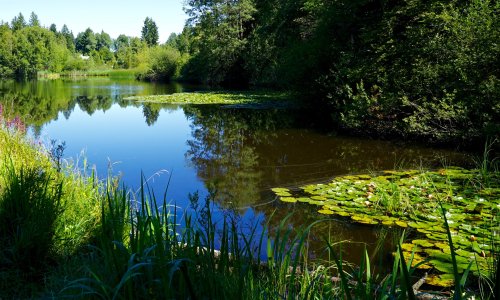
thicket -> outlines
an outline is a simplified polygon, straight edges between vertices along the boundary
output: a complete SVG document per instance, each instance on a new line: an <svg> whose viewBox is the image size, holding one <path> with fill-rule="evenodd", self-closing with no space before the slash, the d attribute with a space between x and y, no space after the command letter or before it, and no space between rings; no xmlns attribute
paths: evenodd
<svg viewBox="0 0 500 300"><path fill-rule="evenodd" d="M32 77L39 71L87 70L101 66L137 69L136 78L147 80L164 80L175 79L219 86L244 87L255 86L297 90L318 110L327 111L339 129L367 134L412 137L443 142L468 142L500 134L500 49L499 0L395 1L357 0L353 1L287 0L219 0L211 1L189 0L184 7L189 18L181 34L172 34L164 45L157 45L155 23L147 17L144 25L142 38L121 35L113 42L106 33L93 33L90 28L74 37L66 26L59 33L54 25L48 29L40 27L36 17L27 25L21 14L10 23L0 25L0 77ZM76 53L89 55L89 60L83 60Z"/></svg>
<svg viewBox="0 0 500 300"><path fill-rule="evenodd" d="M500 38L499 13L500 4L499 0L441 1L384 1L362 0L322 1L316 0L282 1L275 0L203 1L187 1L186 11L190 18L183 32L168 41L183 53L191 55L181 72L182 78L217 85L260 85L299 90L316 105L327 105L335 122L344 129L385 134L407 135L442 141L470 140L500 133L500 49L497 42Z"/></svg>

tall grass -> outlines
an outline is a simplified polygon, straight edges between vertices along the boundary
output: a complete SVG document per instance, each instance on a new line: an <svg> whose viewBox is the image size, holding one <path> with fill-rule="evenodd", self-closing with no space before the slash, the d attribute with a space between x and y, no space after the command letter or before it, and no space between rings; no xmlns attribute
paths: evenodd
<svg viewBox="0 0 500 300"><path fill-rule="evenodd" d="M282 221L272 240L268 235L267 226L257 235L257 225L250 230L250 234L244 235L235 220L229 217L215 223L210 208L197 215L185 215L182 228L178 223L176 207L168 205L163 198L161 202L146 188L140 192L137 207L132 206L130 196L121 189L108 191L102 209L102 226L97 244L90 248L94 253L92 260L85 262L86 268L84 276L68 283L61 295L84 298L89 296L107 299L123 298L128 299L152 297L183 299L264 299L289 298L312 299L324 293L329 295L334 288L325 271L319 270L312 272L306 266L305 242L307 233L314 224L296 232L286 226L286 219ZM265 264L260 261L263 242L268 244L268 259ZM210 199L206 199L204 208L208 208ZM200 223L196 217L203 217Z"/></svg>
<svg viewBox="0 0 500 300"><path fill-rule="evenodd" d="M62 213L63 204L61 200L62 196L62 182L53 183L51 176L36 168L22 168L18 171L10 164L2 175L6 180L6 185L0 197L0 266L1 280L0 288L5 291L9 283L3 277L13 272L18 275L18 281L31 283L40 281L50 262L51 252L54 248L56 227L56 221Z"/></svg>

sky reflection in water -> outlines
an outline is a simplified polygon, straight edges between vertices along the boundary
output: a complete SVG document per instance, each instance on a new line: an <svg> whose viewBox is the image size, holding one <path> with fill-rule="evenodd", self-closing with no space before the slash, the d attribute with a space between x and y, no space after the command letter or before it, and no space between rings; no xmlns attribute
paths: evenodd
<svg viewBox="0 0 500 300"><path fill-rule="evenodd" d="M125 186L134 191L139 188L141 171L148 180L148 185L158 198L162 199L168 183L167 202L185 209L189 206L188 194L198 192L202 200L211 191L216 197L215 202L223 208L234 209L240 213L241 222L251 224L261 216L269 216L275 211L275 222L279 222L291 211L297 211L290 225L298 226L312 222L320 216L308 205L287 205L274 201L270 188L279 186L296 187L306 183L326 182L335 175L365 172L403 167L438 166L444 159L450 164L462 164L466 156L459 153L413 145L398 145L390 142L344 137L328 136L311 129L309 120L302 111L232 109L215 106L185 106L133 103L123 100L124 96L135 95L164 94L191 90L179 85L148 84L130 80L114 80L103 78L78 81L42 81L21 83L0 81L0 103L9 108L12 115L20 115L32 129L32 134L48 143L52 138L66 143L65 158L82 161L84 157L95 166L100 177L104 178L111 166L113 174L119 174ZM354 229L349 223L338 222L325 225L321 232L335 232L335 240L374 241L381 235L379 231L367 227Z"/></svg>

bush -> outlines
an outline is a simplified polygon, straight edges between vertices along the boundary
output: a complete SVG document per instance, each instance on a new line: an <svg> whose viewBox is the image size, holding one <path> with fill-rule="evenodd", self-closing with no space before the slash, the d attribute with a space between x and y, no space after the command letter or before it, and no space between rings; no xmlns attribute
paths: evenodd
<svg viewBox="0 0 500 300"><path fill-rule="evenodd" d="M140 80L153 81L169 81L176 75L181 60L181 56L179 51L168 46L160 46L146 49L139 55L140 62L136 78Z"/></svg>

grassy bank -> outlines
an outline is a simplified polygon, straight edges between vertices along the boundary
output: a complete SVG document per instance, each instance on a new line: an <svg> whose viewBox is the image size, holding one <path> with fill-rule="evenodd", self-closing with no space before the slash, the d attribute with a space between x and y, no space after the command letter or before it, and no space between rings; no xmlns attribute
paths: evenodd
<svg viewBox="0 0 500 300"><path fill-rule="evenodd" d="M59 73L43 72L42 71L37 73L37 78L42 79L58 79L62 77L107 77L115 79L122 78L134 78L137 72L137 69L122 69L100 68L96 68L96 69L64 71Z"/></svg>
<svg viewBox="0 0 500 300"><path fill-rule="evenodd" d="M407 252L402 240L394 253L394 266L390 274L375 277L370 267L370 258L365 254L360 266L352 267L342 259L342 245L331 245L325 236L325 251L329 251L331 259L324 261L310 261L307 249L309 230L320 222L328 222L328 218L296 229L289 226L290 214L271 227L271 222L244 230L231 216L216 222L209 207L211 199L190 199L202 205L194 215L178 214L178 208L154 196L143 183L144 189L136 195L130 194L113 179L99 181L83 166L70 166L60 163L57 145L51 151L27 139L20 130L2 125L0 134L0 298L62 298L141 299L145 298L192 299L398 299L413 298L424 289L415 285L423 275L417 268L421 265L414 251ZM454 286L444 291L454 291L456 299L480 292L478 286L482 288L484 298L488 300L496 286L494 266L484 276L481 284L468 278L467 273L479 271L470 265L463 269L455 256L460 249L453 247L455 236L446 219L447 212L443 211L444 234L449 233L442 241L451 256ZM492 180L497 180L498 171L485 173ZM289 191L280 190L281 197L288 197ZM473 260L480 265L480 257ZM478 183L483 184L488 182L481 179ZM325 209L335 211L331 205ZM438 293L439 298L448 294ZM444 210L451 210L444 204Z"/></svg>

